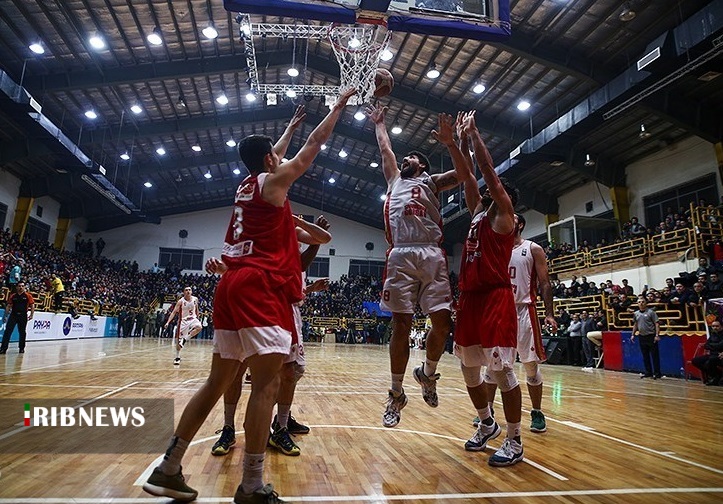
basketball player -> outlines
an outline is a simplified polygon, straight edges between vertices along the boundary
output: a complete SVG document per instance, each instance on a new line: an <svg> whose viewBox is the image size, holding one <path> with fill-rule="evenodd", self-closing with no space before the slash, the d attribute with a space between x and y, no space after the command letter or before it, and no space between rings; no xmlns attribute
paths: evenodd
<svg viewBox="0 0 723 504"><path fill-rule="evenodd" d="M409 340L416 303L431 320L431 327L426 339L426 359L421 365L414 368L413 375L422 388L423 399L431 407L438 407L436 384L440 376L436 371L450 328L451 293L445 253L441 247L443 237L438 197L439 192L458 186L458 181L454 170L429 176L430 162L425 155L417 151L409 152L399 167L385 126L386 107L369 107L366 112L375 124L376 136L381 154L383 172L388 185L384 212L388 250L381 304L382 310L392 311L392 334L390 344L391 385L382 422L385 427L394 427L400 422L401 412L408 402L402 385L410 352Z"/></svg>
<svg viewBox="0 0 723 504"><path fill-rule="evenodd" d="M455 332L455 353L461 360L462 372L469 395L482 421L473 437L464 444L467 451L483 451L488 441L500 435L502 429L491 416L486 391L481 374L482 365L501 391L507 426L507 436L502 446L489 460L491 466L513 465L523 459L523 450L520 435L521 407L521 392L513 367L516 356L517 321L514 296L510 282L509 265L515 238L514 207L517 201L517 191L500 179L495 172L491 157L474 123L474 111L459 117L462 149L454 141L454 125L452 116L440 113L437 130L432 134L449 149L459 179L464 182L465 197L472 219L463 254L459 280L460 294ZM470 159L461 153L467 152L470 139L487 188L481 195Z"/></svg>
<svg viewBox="0 0 723 504"><path fill-rule="evenodd" d="M177 302L167 321L164 325L165 330L174 318L176 314L180 314L177 328L174 338L176 342L176 355L173 364L179 366L181 361L180 352L188 340L196 336L202 329L202 324L198 317L198 298L192 295L192 288L188 286L183 289L183 295Z"/></svg>
<svg viewBox="0 0 723 504"><path fill-rule="evenodd" d="M553 333L557 332L557 324L554 317L552 289L549 280L546 256L543 249L537 244L525 239L521 235L525 227L526 219L519 213L515 217L515 240L509 267L509 272L516 305L518 325L517 340L517 352L525 369L527 386L532 405L530 431L538 433L546 432L546 421L541 409L543 381L538 364L546 360L536 308L537 290L538 283L545 307L545 323L552 327ZM497 386L488 372L484 375L491 408L495 395Z"/></svg>
<svg viewBox="0 0 723 504"><path fill-rule="evenodd" d="M342 94L293 159L282 163L274 150L271 138L259 135L248 136L239 142L239 154L250 173L238 188L221 258L229 268L222 276L216 289L213 312L214 326L214 350L209 377L186 406L163 460L154 470L143 488L149 493L182 501L193 501L199 493L187 485L181 472L181 461L189 444L219 398L232 383L242 362L246 361L252 372L252 388L245 416L245 449L242 481L233 497L236 504L255 502L280 502L271 484L263 485L264 458L273 406L277 398L280 371L293 343L293 317L291 304L302 299L300 264L295 226L287 196L290 185L305 173L329 137L348 100L356 91L351 89Z"/></svg>

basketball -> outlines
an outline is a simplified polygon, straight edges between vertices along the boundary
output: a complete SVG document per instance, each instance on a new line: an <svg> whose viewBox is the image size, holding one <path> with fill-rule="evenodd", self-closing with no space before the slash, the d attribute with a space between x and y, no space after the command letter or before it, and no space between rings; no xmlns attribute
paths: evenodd
<svg viewBox="0 0 723 504"><path fill-rule="evenodd" d="M375 79L375 86L374 97L383 97L388 95L391 93L394 86L394 79L392 75L388 70L380 68L376 70Z"/></svg>

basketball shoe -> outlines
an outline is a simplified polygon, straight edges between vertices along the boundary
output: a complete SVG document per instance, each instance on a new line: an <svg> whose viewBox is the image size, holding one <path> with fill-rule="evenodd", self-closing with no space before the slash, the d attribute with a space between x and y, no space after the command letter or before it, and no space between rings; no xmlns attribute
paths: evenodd
<svg viewBox="0 0 723 504"><path fill-rule="evenodd" d="M531 422L530 429L532 432L541 433L546 431L546 422L544 414L539 410L532 409L531 412Z"/></svg>
<svg viewBox="0 0 723 504"><path fill-rule="evenodd" d="M288 428L281 428L270 434L268 444L282 452L284 454L290 456L296 456L300 455L300 449L291 438Z"/></svg>
<svg viewBox="0 0 723 504"><path fill-rule="evenodd" d="M400 392L396 392L392 390L389 390L389 394L386 403L386 409L383 415L383 425L390 428L398 425L401 417L401 411L407 404L408 400L403 390Z"/></svg>
<svg viewBox="0 0 723 504"><path fill-rule="evenodd" d="M424 362L421 365L414 368L413 375L416 381L421 385L423 398L426 403L431 407L436 408L438 405L438 397L436 389L436 384L440 377L439 372L431 376L427 376L424 372Z"/></svg>
<svg viewBox="0 0 723 504"><path fill-rule="evenodd" d="M245 494L240 484L234 496L234 504L274 504L288 502L279 498L278 494L273 489L272 484L267 484L262 488L251 494Z"/></svg>
<svg viewBox="0 0 723 504"><path fill-rule="evenodd" d="M501 429L498 423L494 421L492 425L487 425L480 423L475 433L465 444L465 451L481 451L485 450L488 441L494 439L500 435Z"/></svg>
<svg viewBox="0 0 723 504"><path fill-rule="evenodd" d="M173 364L176 365L180 365L181 359L180 357L175 357L177 358L174 358Z"/></svg>
<svg viewBox="0 0 723 504"><path fill-rule="evenodd" d="M307 434L310 432L310 428L307 426L299 423L293 416L289 415L287 423L287 428L290 434ZM275 415L272 424L272 430L275 431L280 429L280 425L277 419L277 415Z"/></svg>
<svg viewBox="0 0 723 504"><path fill-rule="evenodd" d="M229 453L230 449L236 442L235 433L235 429L229 425L225 425L222 430L215 431L217 434L221 433L219 440L213 445L212 450L212 455L218 456L225 455Z"/></svg>
<svg viewBox="0 0 723 504"><path fill-rule="evenodd" d="M144 491L152 495L162 497L168 497L183 502L189 502L196 499L198 492L187 485L180 469L177 475L169 476L165 474L157 467L156 467L147 481L143 486Z"/></svg>
<svg viewBox="0 0 723 504"><path fill-rule="evenodd" d="M490 458L488 462L490 466L500 467L513 465L523 460L523 448L521 443L519 443L513 439L506 438L500 448Z"/></svg>

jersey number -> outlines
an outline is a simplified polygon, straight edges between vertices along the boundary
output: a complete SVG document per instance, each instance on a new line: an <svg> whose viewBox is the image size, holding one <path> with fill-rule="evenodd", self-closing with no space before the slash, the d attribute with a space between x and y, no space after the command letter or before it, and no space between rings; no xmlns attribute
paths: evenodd
<svg viewBox="0 0 723 504"><path fill-rule="evenodd" d="M419 187L413 187L411 190L411 195L412 199L419 199L421 196L421 188Z"/></svg>
<svg viewBox="0 0 723 504"><path fill-rule="evenodd" d="M390 293L388 290L384 290L383 293L383 300L388 302L390 299Z"/></svg>
<svg viewBox="0 0 723 504"><path fill-rule="evenodd" d="M239 207L234 207L234 214L233 233L234 241L238 240L243 232L243 208Z"/></svg>
<svg viewBox="0 0 723 504"><path fill-rule="evenodd" d="M511 279L515 279L516 277L516 268L515 266L511 266L510 268L509 266L509 275Z"/></svg>

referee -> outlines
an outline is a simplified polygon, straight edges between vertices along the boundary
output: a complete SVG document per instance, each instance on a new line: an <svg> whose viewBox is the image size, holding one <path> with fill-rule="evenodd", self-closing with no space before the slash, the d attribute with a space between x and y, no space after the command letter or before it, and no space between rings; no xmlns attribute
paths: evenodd
<svg viewBox="0 0 723 504"><path fill-rule="evenodd" d="M34 300L31 294L25 290L25 285L23 281L16 284L16 292L9 295L5 315L3 322L7 324L2 338L2 342L0 346L0 354L5 354L7 351L11 335L17 324L19 335L19 353L24 353L26 337L26 323L34 317Z"/></svg>

